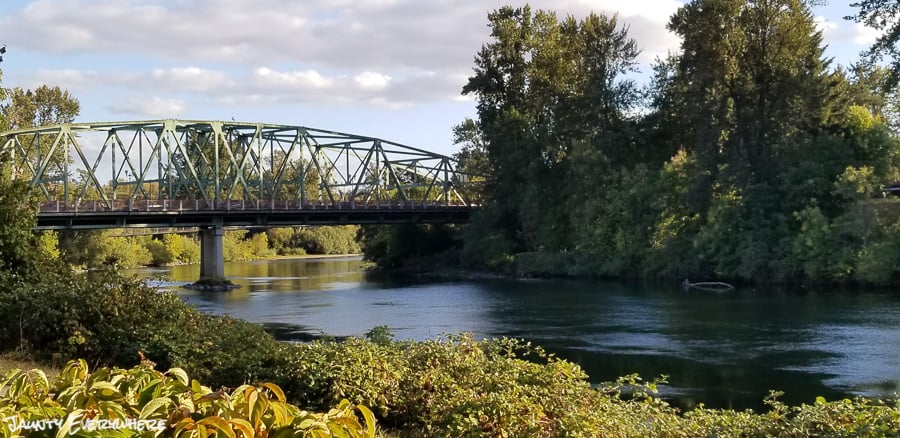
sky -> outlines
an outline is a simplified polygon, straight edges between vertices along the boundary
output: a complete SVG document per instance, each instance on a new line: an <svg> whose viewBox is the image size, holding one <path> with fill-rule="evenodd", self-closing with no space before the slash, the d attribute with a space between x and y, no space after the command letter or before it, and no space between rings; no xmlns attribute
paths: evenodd
<svg viewBox="0 0 900 438"><path fill-rule="evenodd" d="M4 87L34 88L43 84L67 88L81 103L79 122L162 119L231 120L308 126L382 138L446 154L454 153L451 128L466 117L475 117L474 98L460 93L472 71L475 54L489 40L486 13L510 2L488 0L3 0L0 4L0 43L8 46L2 65ZM616 14L642 49L639 69L646 75L654 58L678 51L679 39L665 29L667 20L684 2L674 0L532 0L531 6L581 18L590 12ZM828 45L826 53L837 64L849 66L874 39L878 33L842 18L853 13L849 0L832 0L812 10Z"/></svg>

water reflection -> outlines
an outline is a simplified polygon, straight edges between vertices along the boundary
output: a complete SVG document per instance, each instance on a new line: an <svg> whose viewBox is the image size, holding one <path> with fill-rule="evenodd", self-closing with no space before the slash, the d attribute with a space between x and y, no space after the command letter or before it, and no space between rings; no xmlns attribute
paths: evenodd
<svg viewBox="0 0 900 438"><path fill-rule="evenodd" d="M582 365L595 382L608 381L625 374L638 373L646 377L669 375L669 383L664 394L686 408L702 400L709 407L760 408L769 388L785 391L785 402L811 402L818 394L830 399L858 394L883 395L897 390L900 379L900 302L895 295L883 293L841 293L807 290L739 290L726 293L683 291L678 287L625 283L537 280L525 281L487 280L451 282L367 275L359 259L333 260L285 260L229 264L225 270L244 288L226 293L179 292L185 300L208 312L225 313L263 324L281 338L305 340L317 335L359 336L376 325L388 325L399 338L422 340L448 333L471 332L479 337L511 336L528 339ZM191 281L200 274L196 266L165 269L173 284Z"/></svg>

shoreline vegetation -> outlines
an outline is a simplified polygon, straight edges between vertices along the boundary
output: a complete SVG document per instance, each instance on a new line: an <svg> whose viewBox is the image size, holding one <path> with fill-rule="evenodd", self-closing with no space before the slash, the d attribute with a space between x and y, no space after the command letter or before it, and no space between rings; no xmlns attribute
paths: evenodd
<svg viewBox="0 0 900 438"><path fill-rule="evenodd" d="M117 236L114 231L81 230L66 232L51 231L38 233L38 240L42 252L52 258L60 260L77 269L98 269L108 266L131 268L142 266L172 266L196 264L200 262L199 239L195 236L176 234ZM240 230L227 230L224 237L224 258L226 262L262 260L271 258L344 256L361 254L361 249L356 241L358 226L323 226L319 227L286 227L252 231Z"/></svg>

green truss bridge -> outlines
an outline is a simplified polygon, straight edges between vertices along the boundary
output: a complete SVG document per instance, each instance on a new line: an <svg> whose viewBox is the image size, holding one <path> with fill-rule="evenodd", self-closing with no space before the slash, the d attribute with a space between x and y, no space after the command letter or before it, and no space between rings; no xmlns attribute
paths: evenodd
<svg viewBox="0 0 900 438"><path fill-rule="evenodd" d="M201 277L224 278L222 255L223 227L262 227L304 225L424 223L464 223L477 205L478 184L483 178L459 172L454 158L380 139L300 126L213 121L177 120L146 121L75 123L16 130L0 133L0 162L13 178L29 181L33 197L39 198L38 229L58 230L137 227L156 228L200 227L202 257Z"/></svg>

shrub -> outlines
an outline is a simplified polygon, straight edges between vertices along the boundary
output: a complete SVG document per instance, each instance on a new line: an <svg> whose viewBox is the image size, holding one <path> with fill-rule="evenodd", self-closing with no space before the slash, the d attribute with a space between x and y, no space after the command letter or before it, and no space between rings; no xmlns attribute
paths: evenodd
<svg viewBox="0 0 900 438"><path fill-rule="evenodd" d="M326 226L303 228L296 229L292 238L291 247L302 248L307 254L352 254L360 252L360 247L356 240L357 233L359 227L351 225L344 226Z"/></svg>
<svg viewBox="0 0 900 438"><path fill-rule="evenodd" d="M102 436L153 436L161 434L179 437L234 436L251 437L256 436L375 437L375 420L370 410L360 405L354 406L344 400L326 413L311 413L287 402L283 391L275 384L241 385L230 392L216 391L190 378L184 370L175 367L164 373L154 370L152 363L144 362L130 370L102 368L90 373L85 360L71 361L52 385L41 370L22 371L13 369L0 384L8 389L0 399L0 416L7 421L13 418L18 422L3 424L0 437L35 432L24 428L23 424L45 420L61 420L60 424L51 428L57 435ZM109 426L111 422L132 427L89 430L91 424Z"/></svg>
<svg viewBox="0 0 900 438"><path fill-rule="evenodd" d="M176 256L165 243L159 240L153 239L145 242L145 248L151 253L151 264L155 266L163 266L168 265L175 261Z"/></svg>
<svg viewBox="0 0 900 438"><path fill-rule="evenodd" d="M585 373L576 365L556 358L524 342L508 339L477 341L466 335L425 342L398 342L376 343L358 339L336 342L319 341L310 344L282 346L283 363L276 378L290 397L301 404L323 409L344 399L369 406L389 426L398 430L398 435L471 437L482 436L538 437L601 436L626 437L680 437L715 436L719 437L814 436L852 437L863 436L895 436L900 424L900 405L862 399L828 402L820 398L815 404L789 407L779 403L775 397L769 400L770 412L759 414L749 411L713 410L702 407L684 414L654 396L658 382L646 382L633 375L594 388L587 382Z"/></svg>
<svg viewBox="0 0 900 438"><path fill-rule="evenodd" d="M268 239L266 233L257 233L249 236L246 230L225 231L223 243L224 261L237 261L252 260L272 255L269 249Z"/></svg>
<svg viewBox="0 0 900 438"><path fill-rule="evenodd" d="M381 344L355 339L339 343L325 342L283 347L288 355L286 366L277 378L303 404L322 408L344 398L369 406L388 424L396 428L424 430L430 436L561 436L569 425L595 417L595 402L601 394L591 388L579 366L545 355L541 349L511 339L476 341L469 336L454 336L442 340L423 342L396 342Z"/></svg>
<svg viewBox="0 0 900 438"><path fill-rule="evenodd" d="M164 366L181 366L215 385L234 385L263 376L271 367L277 343L257 325L226 317L203 314L181 301L175 294L159 291L136 279L123 277L111 271L92 273L90 277L61 270L48 269L39 283L17 283L9 278L0 285L0 313L8 317L0 319L0 350L16 349L30 351L39 359L59 363L78 356L99 364L130 366L137 362L139 351ZM0 272L1 281L10 275Z"/></svg>

